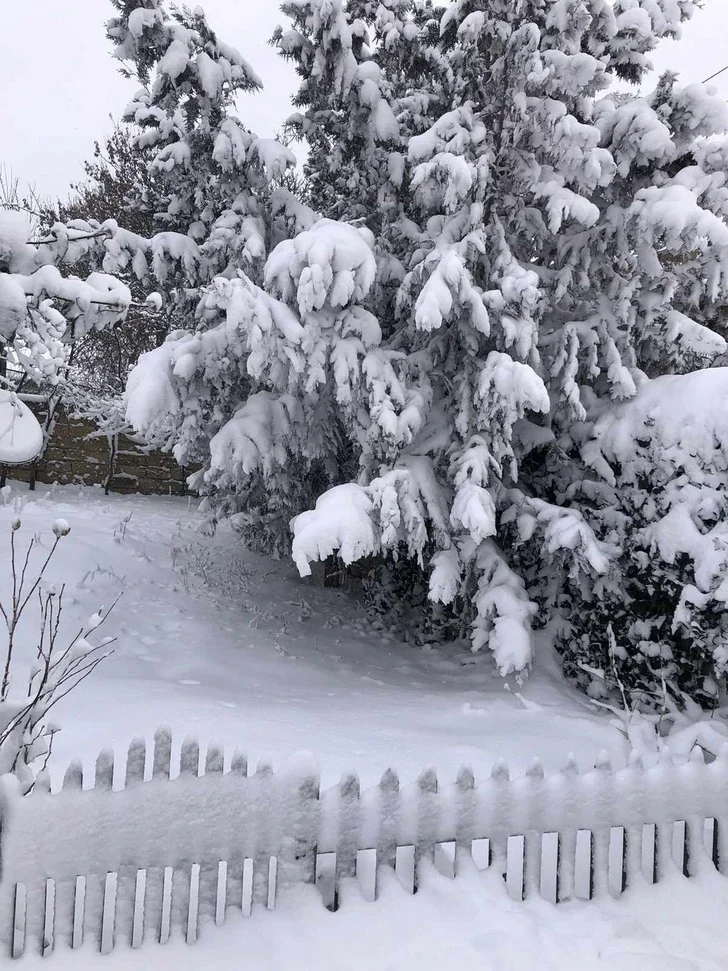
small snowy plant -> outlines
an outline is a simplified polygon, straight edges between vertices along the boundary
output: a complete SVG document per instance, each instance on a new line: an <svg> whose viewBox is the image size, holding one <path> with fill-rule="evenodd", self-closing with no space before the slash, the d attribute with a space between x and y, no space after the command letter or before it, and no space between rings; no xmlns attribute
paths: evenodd
<svg viewBox="0 0 728 971"><path fill-rule="evenodd" d="M11 772L17 774L23 791L29 791L40 769L44 767L51 752L53 735L58 730L50 718L51 709L83 681L108 654L113 638L104 637L92 644L89 638L103 625L111 609L99 608L74 635L65 636L62 623L64 587L57 588L46 582L46 574L59 545L70 532L69 523L59 518L52 525L53 541L46 547L37 535L30 539L25 549L20 548L18 537L22 526L20 514L11 517L8 555L5 569L10 580L8 597L0 600L0 616L5 625L4 637L0 627L0 773Z"/></svg>

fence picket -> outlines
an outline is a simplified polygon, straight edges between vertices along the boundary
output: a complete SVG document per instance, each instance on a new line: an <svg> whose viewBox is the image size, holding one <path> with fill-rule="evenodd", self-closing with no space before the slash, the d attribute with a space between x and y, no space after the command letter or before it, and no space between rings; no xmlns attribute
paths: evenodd
<svg viewBox="0 0 728 971"><path fill-rule="evenodd" d="M51 792L51 784L50 775L47 769L42 769L37 775L31 791L31 795L42 796Z"/></svg>
<svg viewBox="0 0 728 971"><path fill-rule="evenodd" d="M255 848L253 862L251 904L267 905L271 897L269 885L270 876L271 845L273 832L270 808L273 802L274 790L272 765L267 761L261 760L257 766L253 781L255 788L255 809L253 819L255 835Z"/></svg>
<svg viewBox="0 0 728 971"><path fill-rule="evenodd" d="M609 878L611 827L610 822L613 817L613 807L615 791L611 763L607 751L602 751L597 759L594 770L586 777L590 784L596 812L596 822L591 831L591 867L590 896L599 898L609 894Z"/></svg>
<svg viewBox="0 0 728 971"><path fill-rule="evenodd" d="M24 954L26 941L27 923L26 898L27 900L26 887L22 884L16 884L13 889L12 896L12 922L10 948L10 956L17 959Z"/></svg>
<svg viewBox="0 0 728 971"><path fill-rule="evenodd" d="M197 738L186 738L183 742L180 751L180 777L197 777L199 773L200 750Z"/></svg>
<svg viewBox="0 0 728 971"><path fill-rule="evenodd" d="M192 864L188 863L179 864L174 868L172 877L170 923L170 937L181 937L189 942L189 925L191 897L190 893L192 877Z"/></svg>
<svg viewBox="0 0 728 971"><path fill-rule="evenodd" d="M638 817L639 809L645 797L645 779L643 762L640 754L635 751L630 754L628 767L619 773L617 779L617 798L624 807L627 816ZM624 854L622 888L628 888L645 882L642 848L643 842L643 828L642 823L624 826Z"/></svg>
<svg viewBox="0 0 728 971"><path fill-rule="evenodd" d="M232 774L240 776L247 776L248 770L248 764L247 755L239 750L236 749L233 753L230 770Z"/></svg>
<svg viewBox="0 0 728 971"><path fill-rule="evenodd" d="M53 951L54 941L55 899L55 884L54 880L46 879L43 898L43 936L41 949L41 953L44 957L49 955Z"/></svg>
<svg viewBox="0 0 728 971"><path fill-rule="evenodd" d="M663 880L677 868L675 863L673 847L675 819L667 820L661 819L655 823L655 854L654 873L655 883ZM648 771L653 791L660 799L663 805L669 805L675 776L672 755L668 747L664 747L660 752L657 765Z"/></svg>
<svg viewBox="0 0 728 971"><path fill-rule="evenodd" d="M205 923L211 923L215 921L217 912L218 889L220 860L213 860L200 864L199 881L198 908L197 920L199 926Z"/></svg>
<svg viewBox="0 0 728 971"><path fill-rule="evenodd" d="M293 884L315 882L316 857L319 826L319 804L320 788L318 768L307 762L301 765L292 765L279 783L277 794L277 818L279 851L277 855L277 886L281 889Z"/></svg>
<svg viewBox="0 0 728 971"><path fill-rule="evenodd" d="M113 786L114 760L114 753L110 750L102 750L98 755L95 766L95 780L94 789L102 791L111 791Z"/></svg>
<svg viewBox="0 0 728 971"><path fill-rule="evenodd" d="M336 838L336 850L333 905L335 911L338 906L339 887L342 879L356 876L360 822L360 784L358 774L348 773L343 776L337 788L338 802L338 830Z"/></svg>
<svg viewBox="0 0 728 971"><path fill-rule="evenodd" d="M244 873L245 859L239 860L227 860L225 896L225 913L231 910L240 911L243 909L243 893Z"/></svg>
<svg viewBox="0 0 728 971"><path fill-rule="evenodd" d="M102 874L86 874L82 927L81 934L81 944L87 944L90 940L97 949L101 950L101 943L106 877L106 871Z"/></svg>
<svg viewBox="0 0 728 971"><path fill-rule="evenodd" d="M142 942L154 942L158 943L162 941L162 933L165 878L165 868L160 866L148 866L146 870L146 877L145 894L143 908Z"/></svg>
<svg viewBox="0 0 728 971"><path fill-rule="evenodd" d="M534 759L526 774L525 782L529 811L528 827L524 835L525 839L524 852L523 892L528 898L540 894L541 884L542 854L542 840L543 836L539 824L543 814L543 805L546 794L546 789L544 781L544 771L540 760Z"/></svg>
<svg viewBox="0 0 728 971"><path fill-rule="evenodd" d="M134 738L130 744L127 754L125 774L125 788L129 788L136 785L141 784L144 780L146 756L146 741L142 738Z"/></svg>
<svg viewBox="0 0 728 971"><path fill-rule="evenodd" d="M69 880L56 881L55 888L55 911L54 934L54 946L73 946L75 911L76 878Z"/></svg>
<svg viewBox="0 0 728 971"><path fill-rule="evenodd" d="M491 818L498 819L509 819L513 810L512 801L512 790L510 784L510 771L506 762L502 759L498 759L491 770L490 781L493 803L491 810ZM490 866L506 880L508 871L508 835L498 835L490 838L489 848Z"/></svg>
<svg viewBox="0 0 728 971"><path fill-rule="evenodd" d="M197 907L195 937L196 937L202 924L215 922L217 916L218 902L218 889L221 859L200 860L198 886ZM224 766L224 751L221 746L211 743L207 749L205 761L205 776L222 775Z"/></svg>
<svg viewBox="0 0 728 971"><path fill-rule="evenodd" d="M472 850L473 834L475 830L475 778L472 769L467 766L462 766L458 772L455 785L455 798L453 802L455 807L456 817L454 830L455 842L455 857L453 863L454 876L472 859Z"/></svg>
<svg viewBox="0 0 728 971"><path fill-rule="evenodd" d="M244 873L245 859L235 856L226 860L225 884L223 895L223 905L225 915L231 908L237 911L243 911ZM247 754L237 749L233 753L230 768L231 777L243 779L247 778L248 768Z"/></svg>
<svg viewBox="0 0 728 971"><path fill-rule="evenodd" d="M64 791L82 790L83 786L83 767L80 760L73 760L68 766L65 772L62 787Z"/></svg>
<svg viewBox="0 0 728 971"><path fill-rule="evenodd" d="M377 852L377 869L381 866L396 867L399 819L400 795L400 784L397 772L390 768L385 771L380 781L378 789L379 834L373 845ZM378 881L375 881L374 894L378 896Z"/></svg>
<svg viewBox="0 0 728 971"><path fill-rule="evenodd" d="M127 945L131 945L133 937L138 868L133 865L120 865L117 872L116 896L115 935L116 939L122 941Z"/></svg>
<svg viewBox="0 0 728 971"><path fill-rule="evenodd" d="M168 779L170 774L172 739L170 730L164 727L157 730L154 737L153 764L153 770L152 774L154 779Z"/></svg>
<svg viewBox="0 0 728 971"><path fill-rule="evenodd" d="M165 918L168 907L168 883L167 868L163 865L150 865L146 868L145 892L143 904L142 929L142 942L151 942L162 943L167 937L167 929L165 925ZM152 759L152 779L158 781L169 780L171 765L171 734L168 729L162 728L155 732ZM182 755L181 757L180 770L182 766Z"/></svg>
<svg viewBox="0 0 728 971"><path fill-rule="evenodd" d="M222 774L224 763L224 751L222 747L215 744L209 744L207 750L205 764L205 775L218 774Z"/></svg>
<svg viewBox="0 0 728 971"><path fill-rule="evenodd" d="M704 844L704 828L705 820L701 817L689 813L684 821L685 827L684 839L685 855L683 871L686 876L697 876L706 866L710 862ZM701 766L704 770L704 758L702 750L696 746L691 753L688 764L681 766L678 770L685 785L694 787L700 785L700 776Z"/></svg>
<svg viewBox="0 0 728 971"><path fill-rule="evenodd" d="M571 821L565 821L561 826L558 833L557 872L557 901L565 901L573 899L575 893L577 828ZM572 752L568 754L566 764L560 773L549 780L553 793L554 802L563 806L566 813L569 814L576 802L580 780L578 766Z"/></svg>
<svg viewBox="0 0 728 971"><path fill-rule="evenodd" d="M439 811L440 802L437 797L439 788L436 771L432 766L421 772L416 784L417 802L417 831L415 847L413 893L418 889L420 869L422 860L434 865L435 850L438 833Z"/></svg>

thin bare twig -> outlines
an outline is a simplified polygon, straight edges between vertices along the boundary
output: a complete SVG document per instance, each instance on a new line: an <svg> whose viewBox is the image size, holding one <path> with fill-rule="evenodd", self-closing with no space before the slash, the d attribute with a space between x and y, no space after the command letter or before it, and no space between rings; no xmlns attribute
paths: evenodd
<svg viewBox="0 0 728 971"><path fill-rule="evenodd" d="M0 608L8 630L5 664L0 700L6 702L10 688L16 628L31 599L37 594L38 614L38 629L35 663L28 677L26 700L0 732L0 748L18 731L19 737L12 764L13 771L21 764L27 766L40 754L35 745L46 738L50 739L45 751L44 768L48 763L55 730L48 727L48 712L95 670L98 664L112 653L108 649L115 639L103 638L99 644L91 645L85 640L86 636L100 629L118 602L118 596L108 609L100 608L98 618L81 627L62 650L59 643L65 584L58 593L52 588L43 593L40 585L60 540L68 532L54 527L56 537L40 568L29 583L28 572L32 552L36 545L35 539L31 539L25 552L21 569L15 536L19 523L13 521L10 538L12 586L11 604L7 607L0 603Z"/></svg>

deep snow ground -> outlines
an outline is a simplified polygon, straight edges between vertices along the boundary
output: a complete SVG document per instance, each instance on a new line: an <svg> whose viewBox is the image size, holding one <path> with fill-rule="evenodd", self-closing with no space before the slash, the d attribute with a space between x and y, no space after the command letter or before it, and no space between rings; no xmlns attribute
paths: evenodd
<svg viewBox="0 0 728 971"><path fill-rule="evenodd" d="M299 581L290 566L251 556L224 528L210 541L198 532L199 518L185 499L103 496L100 490L65 488L28 493L26 486L13 485L10 502L0 506L0 593L8 592L7 537L15 497L23 503L21 539L37 533L47 548L54 519L67 518L73 531L62 543L48 580L67 584L67 630L71 632L101 604L123 595L104 632L118 637L114 655L56 713L63 730L56 736L52 768L56 781L70 758L81 756L89 767L101 747L112 745L120 755L132 737L168 723L180 739L185 733L247 749L252 760L268 755L277 763L296 750L309 749L319 758L325 786L354 766L370 785L392 764L408 782L427 764L436 764L444 783L467 761L482 775L502 756L519 772L538 754L550 770L560 766L569 750L587 767L603 747L620 763L626 755L621 735L579 695L564 685L552 660L543 650L526 685L500 681L486 656L473 658L466 650L426 651L397 643L372 628L348 595ZM537 899L518 904L507 898L501 878L471 869L453 881L430 872L413 899L388 875L377 903L367 903L351 885L337 914L328 914L313 887L300 887L282 896L273 914L257 908L250 920L234 919L220 929L207 928L195 946L175 942L137 952L120 949L102 958L91 950L57 952L48 960L26 955L20 968L129 971L150 967L164 971L243 971L438 971L451 966L470 971L714 971L728 967L728 880L711 873L691 882L677 875L656 887L636 887L623 899L554 906Z"/></svg>
<svg viewBox="0 0 728 971"><path fill-rule="evenodd" d="M513 678L503 683L487 656L473 656L466 647L431 651L399 643L372 627L350 595L301 581L290 563L276 563L248 553L229 529L223 527L211 541L199 533L200 520L191 502L178 498L103 496L101 490L66 487L29 492L23 484L12 484L11 500L0 508L0 590L7 590L5 548L15 499L23 502L21 540L36 532L47 545L55 517L65 517L73 531L61 544L47 578L66 585L66 616L69 633L101 604L122 595L103 632L118 637L113 654L55 713L63 729L55 739L52 767L58 774L73 756L91 760L103 746L114 746L120 754L135 734L149 734L165 723L180 737L190 734L247 750L252 763L262 756L278 761L301 748L312 751L321 763L324 785L336 782L343 770L358 769L364 785L375 783L389 765L398 769L403 780L411 780L427 765L435 765L445 782L466 762L482 775L502 756L519 772L537 755L550 770L559 767L571 750L585 767L606 747L618 763L625 757L623 737L577 693L562 684L553 660L543 651L535 671L521 688Z"/></svg>

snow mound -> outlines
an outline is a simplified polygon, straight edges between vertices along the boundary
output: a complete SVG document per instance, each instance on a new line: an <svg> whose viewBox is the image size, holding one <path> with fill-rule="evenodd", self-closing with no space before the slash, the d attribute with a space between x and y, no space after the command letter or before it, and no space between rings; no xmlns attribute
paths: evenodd
<svg viewBox="0 0 728 971"><path fill-rule="evenodd" d="M317 501L315 510L306 511L295 518L291 525L294 536L292 555L302 577L311 574L310 561L322 561L337 551L346 565L378 550L379 546L371 516L373 505L367 490L358 485L351 483L336 487L323 494Z"/></svg>
<svg viewBox="0 0 728 971"><path fill-rule="evenodd" d="M30 231L28 218L25 213L11 210L0 211L0 268L9 267L16 257L22 253L28 241Z"/></svg>
<svg viewBox="0 0 728 971"><path fill-rule="evenodd" d="M612 465L620 465L622 481L634 481L643 469L643 463L638 457L646 452L656 467L672 473L682 471L689 475L705 471L724 472L728 467L728 366L679 375L665 375L646 382L632 400L613 406L601 416L594 426L594 440L584 448L584 458L608 481L615 483Z"/></svg>
<svg viewBox="0 0 728 971"><path fill-rule="evenodd" d="M0 390L0 464L20 464L31 461L37 457L43 448L43 431L37 419L26 405L12 392Z"/></svg>

